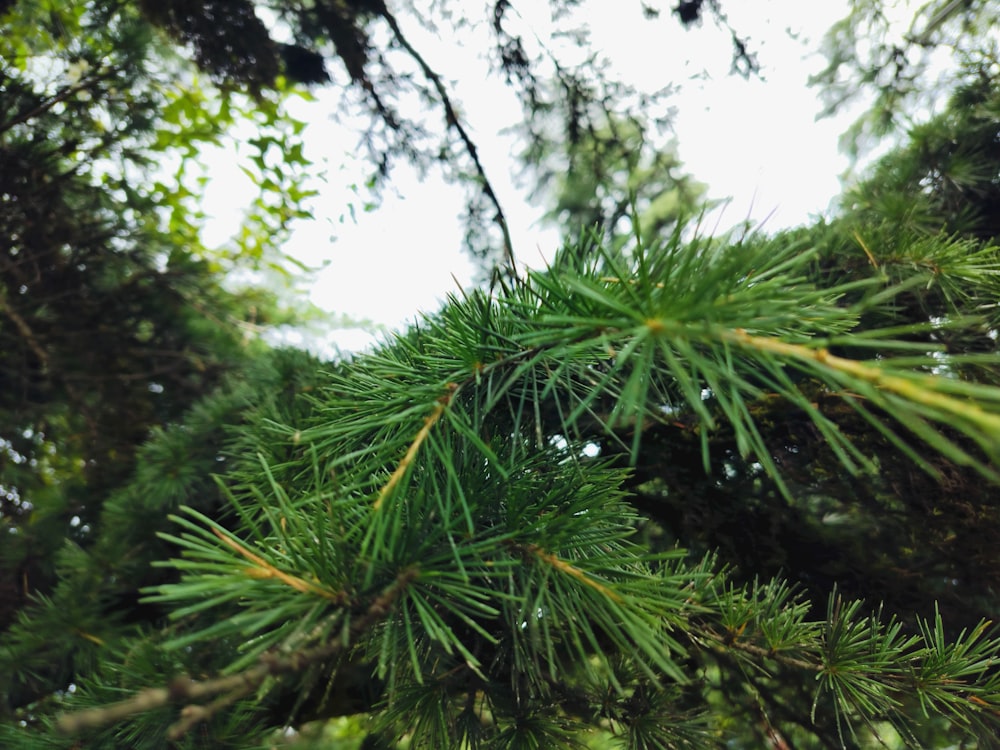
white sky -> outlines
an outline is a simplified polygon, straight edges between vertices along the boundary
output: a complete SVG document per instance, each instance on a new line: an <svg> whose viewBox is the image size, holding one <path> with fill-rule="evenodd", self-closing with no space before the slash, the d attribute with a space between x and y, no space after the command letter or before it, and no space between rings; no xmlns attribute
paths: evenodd
<svg viewBox="0 0 1000 750"><path fill-rule="evenodd" d="M591 0L582 5L581 17L591 20L592 43L611 57L624 79L650 90L677 83L684 89L672 100L678 111L674 127L681 159L692 176L708 184L710 198L732 198L722 217L722 225L733 225L749 217L771 230L800 224L827 210L841 188L838 177L849 165L837 150L838 139L855 113L816 122L820 102L805 82L823 63L816 53L822 33L846 13L846 0L807 3L800 0L757 0L753 3L724 3L732 23L758 55L765 81L730 76L731 42L728 34L710 24L686 31L668 11L654 22L642 18L640 0ZM397 328L421 311L434 311L446 293L470 282L474 269L462 249L462 191L434 177L422 183L413 171L399 162L380 208L368 214L359 209L365 198L352 193L346 186L361 183L370 166L353 160L357 135L331 122L328 115L338 99L335 93L318 89L315 103L295 103L293 114L311 123L305 133L306 155L326 168L326 180L313 207L316 219L298 225L287 250L313 267L326 264L308 287L312 301L325 310ZM520 112L501 82L487 79L485 63L474 58L489 43L471 31L461 35L467 46L433 37L402 15L404 31L445 79L461 77L453 91L510 223L518 260L536 267L560 245L559 235L536 224L544 208L531 204L512 176L511 141L500 133ZM254 191L230 152L207 156L211 178L204 208L215 219L206 229L206 241L222 244L237 228L241 209L253 199ZM334 331L329 339L345 349L362 346L373 339L361 331ZM544 33L545 17L522 20ZM348 203L357 206L356 222L350 219ZM472 2L473 13L482 13L481 3Z"/></svg>

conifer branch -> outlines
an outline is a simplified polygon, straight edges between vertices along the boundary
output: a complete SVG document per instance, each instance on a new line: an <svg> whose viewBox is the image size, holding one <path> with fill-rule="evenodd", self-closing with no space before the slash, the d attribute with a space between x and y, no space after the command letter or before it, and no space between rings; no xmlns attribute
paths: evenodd
<svg viewBox="0 0 1000 750"><path fill-rule="evenodd" d="M388 615L409 584L419 576L419 569L411 567L401 572L392 584L370 602L363 615L353 620L346 639L333 640L311 649L297 651L284 656L269 653L261 656L257 665L236 674L198 682L185 676L174 679L167 687L147 688L128 699L103 707L62 715L57 722L57 728L62 734L72 735L110 725L134 715L177 703L202 700L214 696L221 696L208 705L189 705L182 709L182 717L171 729L172 738L176 738L199 722L209 718L220 709L243 697L259 687L266 679L298 672L335 656L354 644L359 637Z"/></svg>
<svg viewBox="0 0 1000 750"><path fill-rule="evenodd" d="M431 430L445 411L458 387L455 383L450 383L448 393L441 397L435 405L433 411L424 421L423 425L402 459L388 481L383 487L373 506L375 510L379 509L385 500L402 478L418 453L420 447L429 435Z"/></svg>
<svg viewBox="0 0 1000 750"><path fill-rule="evenodd" d="M927 377L917 380L887 373L881 368L834 355L824 348L814 348L782 341L778 339L748 334L743 328L722 333L722 339L738 344L742 347L812 362L901 396L909 401L929 407L940 413L949 414L981 428L984 432L1000 437L1000 415L988 413L971 400L961 400L935 390Z"/></svg>
<svg viewBox="0 0 1000 750"><path fill-rule="evenodd" d="M703 638L711 642L713 649L721 653L729 649L740 651L759 659L770 659L790 667L809 672L820 672L824 669L821 664L790 656L777 650L756 645L740 638L739 634L727 635L720 634L709 628L706 628L692 633L696 640Z"/></svg>
<svg viewBox="0 0 1000 750"><path fill-rule="evenodd" d="M121 71L117 66L106 68L85 76L79 80L61 89L54 94L46 98L30 110L15 114L10 120L0 123L0 135L16 127L44 114L58 104L81 92L85 91L103 81L113 80Z"/></svg>
<svg viewBox="0 0 1000 750"><path fill-rule="evenodd" d="M181 709L179 719L168 727L167 737L172 740L177 740L200 723L206 721L223 709L252 693L257 686L250 681L243 684L224 694L207 704L188 704Z"/></svg>
<svg viewBox="0 0 1000 750"><path fill-rule="evenodd" d="M17 311L9 303L4 289L0 288L0 310L12 321L26 343L36 357L43 370L48 368L49 358L46 352L36 337L31 327Z"/></svg>
<svg viewBox="0 0 1000 750"><path fill-rule="evenodd" d="M616 592L589 576L586 572L551 553L534 544L528 544L523 547L524 551L557 570L574 578L612 600L618 603L622 603L622 597Z"/></svg>
<svg viewBox="0 0 1000 750"><path fill-rule="evenodd" d="M253 563L257 567L250 570L251 577L260 579L271 578L277 578L294 589L303 593L316 595L339 604L344 603L347 595L343 591L335 592L280 570L230 537L224 534L216 528L212 527L211 531L225 544Z"/></svg>

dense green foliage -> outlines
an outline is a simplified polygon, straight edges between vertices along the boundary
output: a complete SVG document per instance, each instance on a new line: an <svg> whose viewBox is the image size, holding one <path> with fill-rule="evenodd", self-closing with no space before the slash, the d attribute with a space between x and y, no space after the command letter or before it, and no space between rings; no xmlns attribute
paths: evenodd
<svg viewBox="0 0 1000 750"><path fill-rule="evenodd" d="M777 235L700 236L677 220L699 195L669 153L650 153L643 118L589 106L610 91L559 73L544 86L505 29L509 2L492 8L505 71L546 117L556 112L574 138L528 141L542 177L558 175L552 212L565 222L606 224L563 248L550 268L464 294L370 353L332 363L248 341L249 323L266 323L275 307L263 293L222 289L222 272L265 264L302 203L300 129L280 108L289 77L319 84L330 45L348 73L344 91L361 92L393 139L375 145L374 161L420 141L392 105L393 78L372 38L387 27L446 112L450 137L467 136L445 91L382 3L270 4L295 32L294 43L277 44L249 2L7 4L0 75L0 272L0 596L0 746L17 748L500 747L995 747L1000 719L1000 638L988 619L997 612L1000 458L1000 252L995 244L1000 94L987 53L969 63L945 113L921 125L847 194L837 219ZM204 248L185 176L202 143L218 143L240 117L262 130L253 160L263 192L242 234L226 249ZM216 84L203 86L171 48L177 41ZM685 24L721 8L709 1L677 6ZM149 167L177 158L175 184Z"/></svg>
<svg viewBox="0 0 1000 750"><path fill-rule="evenodd" d="M924 120L924 113L935 111L963 79L964 66L975 66L985 71L996 67L1000 51L995 31L1000 20L1000 9L990 0L943 0L932 2L883 3L878 0L850 0L848 14L830 29L821 48L828 65L814 77L828 114L870 95L874 100L842 137L844 147L856 154L879 144L884 136L897 134Z"/></svg>
<svg viewBox="0 0 1000 750"><path fill-rule="evenodd" d="M92 612L78 602L60 555L98 544L106 499L134 476L140 448L154 429L174 422L218 385L220 377L259 351L254 331L278 318L269 292L223 290L220 271L258 266L274 258L261 237L279 236L302 198L279 185L251 209L240 237L230 247L214 249L200 243L198 202L183 177L201 145L218 143L233 120L252 113L263 141L278 140L285 126L277 101L236 96L215 98L198 84L128 5L24 3L6 8L0 50L0 374L0 628L18 630L13 621L27 611L53 613L92 646L136 616L113 604L116 596L135 601L135 582L120 576L106 599ZM31 644L2 652L3 698L7 711L63 687L81 665L74 662L76 639L29 627L22 632ZM294 152L283 164L289 180L297 173ZM36 611L30 599L52 596ZM103 620L119 608L122 618Z"/></svg>
<svg viewBox="0 0 1000 750"><path fill-rule="evenodd" d="M169 724L183 744L244 747L271 723L375 710L370 728L384 743L405 737L410 746L559 747L583 740L632 747L706 747L725 739L750 748L777 737L798 745L860 743L877 734L931 748L950 735L989 742L995 731L997 642L979 616L993 607L989 545L970 546L970 535L996 540L995 492L1000 391L995 384L995 353L955 347L964 334L991 324L974 313L982 297L996 298L997 250L936 235L880 249L885 229L851 214L811 236L684 241L681 234L614 252L592 245L568 247L554 267L493 295L472 293L371 355L321 370L288 354L285 370L246 385L262 402L230 413L203 406L185 429L150 442L147 474L112 509L163 496L162 509L184 504L157 544L173 545L177 581L148 586L143 605L172 613L171 625L150 644L122 641L127 654L79 682L71 706L101 704L125 687L163 684L162 672L211 674L215 664L241 676L173 686L175 700L206 705L170 719L160 709L89 736L96 746L158 746ZM226 456L219 492L205 490L206 470L191 462L168 499L156 455L183 439L174 456ZM227 441L202 443L207 425L233 424ZM130 537L108 522L111 541Z"/></svg>
<svg viewBox="0 0 1000 750"><path fill-rule="evenodd" d="M152 425L176 417L214 385L217 374L239 355L235 337L208 321L235 313L238 308L214 293L216 282L190 253L181 252L150 214L157 210L153 191L131 190L125 176L102 166L116 159L133 160L152 127L157 105L141 92L142 64L123 37L132 31L125 28L89 54L106 57L106 68L93 70L78 48L66 52L78 62L64 76L46 75L42 61L4 34L3 105L0 126L0 195L3 201L0 303L0 391L4 543L3 624L30 591L45 590L52 582L52 559L63 537L85 537L95 520L100 498L130 474L136 449ZM204 312L196 311L191 301L204 303Z"/></svg>

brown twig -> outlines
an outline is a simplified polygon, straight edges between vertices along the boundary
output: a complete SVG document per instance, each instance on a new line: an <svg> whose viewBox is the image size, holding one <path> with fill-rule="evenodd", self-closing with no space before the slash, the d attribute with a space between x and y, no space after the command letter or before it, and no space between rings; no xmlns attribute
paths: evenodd
<svg viewBox="0 0 1000 750"><path fill-rule="evenodd" d="M0 124L0 135L44 113L57 104L105 79L109 79L121 71L116 66L82 78L77 82L62 89L52 96L45 99L34 108L16 115L9 121Z"/></svg>
<svg viewBox="0 0 1000 750"><path fill-rule="evenodd" d="M483 192L496 210L495 221L500 228L503 236L505 261L512 278L518 277L511 236L505 214L478 155L478 148L463 125L441 78L430 66L420 53L413 46L403 33L395 17L383 4L380 12L401 45L420 67L424 75L433 86L437 93L445 110L446 125L458 134L475 167Z"/></svg>
<svg viewBox="0 0 1000 750"><path fill-rule="evenodd" d="M256 689L268 678L301 671L311 665L328 659L353 644L360 635L370 630L375 623L385 618L408 585L419 576L418 568L409 568L399 573L392 583L370 602L363 615L352 622L347 638L335 640L310 649L279 656L269 653L261 656L258 664L239 673L203 681L196 681L184 676L175 679L166 687L148 688L123 701L106 706L63 715L57 720L57 729L64 734L73 734L110 725L133 715L176 703L190 702L181 710L181 717L170 729L171 736L175 738L190 730L193 726ZM200 706L194 702L217 696L216 700Z"/></svg>
<svg viewBox="0 0 1000 750"><path fill-rule="evenodd" d="M0 309L11 321L20 333L28 346L35 355L43 368L47 369L49 360L47 354L38 341L31 328L21 315L14 309L10 305L4 291L0 288Z"/></svg>

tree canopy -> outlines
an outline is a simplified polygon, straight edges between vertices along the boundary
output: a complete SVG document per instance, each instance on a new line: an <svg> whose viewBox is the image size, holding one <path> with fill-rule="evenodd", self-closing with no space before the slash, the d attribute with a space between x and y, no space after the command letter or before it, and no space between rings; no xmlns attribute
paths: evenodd
<svg viewBox="0 0 1000 750"><path fill-rule="evenodd" d="M0 431L0 742L4 747L659 748L995 747L1000 719L1000 635L989 620L997 612L1000 458L1000 255L995 214L1000 92L988 36L966 45L943 111L921 122L844 195L836 217L772 235L741 229L713 238L685 219L702 190L650 134L649 101L608 75L595 52L574 68L510 30L515 3L489 4L497 67L525 103L525 158L569 239L546 270L516 273L502 208L446 80L407 38L402 19L460 27L474 20L448 4L318 3L174 2L4 3L0 47ZM306 219L301 127L283 108L296 84L333 85L372 115L364 135L376 173L389 177L392 158L440 159L470 184L470 233L493 283L461 294L369 353L329 361L263 344L258 331L290 315L269 293L234 281L261 267L281 267L280 243L292 220ZM249 168L262 190L240 233L222 249L201 242L198 197L187 174L199 151L241 120L256 128ZM960 23L974 31L990 11L976 2L931 4L918 11L906 42L927 49ZM681 24L720 23L733 36L735 72L754 74L756 53L720 0L671 7ZM865 39L864 17L884 18L881 3L853 3L852 21L831 30L831 72L863 57L843 41ZM402 105L416 91L444 116L443 142L427 135ZM887 91L911 78L869 78ZM570 18L574 2L556 2L555 16ZM917 89L900 88L894 111Z"/></svg>

